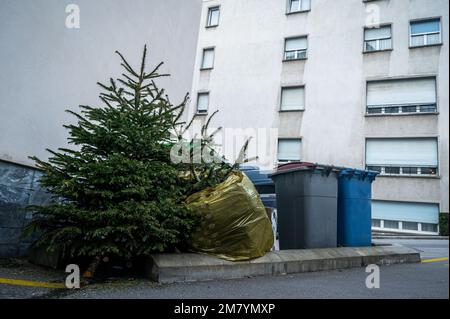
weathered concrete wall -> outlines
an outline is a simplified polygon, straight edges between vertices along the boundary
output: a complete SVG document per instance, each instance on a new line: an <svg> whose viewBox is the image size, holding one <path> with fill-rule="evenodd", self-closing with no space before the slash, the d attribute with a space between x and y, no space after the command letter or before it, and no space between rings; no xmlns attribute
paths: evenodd
<svg viewBox="0 0 450 319"><path fill-rule="evenodd" d="M42 174L39 170L0 161L0 257L16 256L20 256L25 254L33 238L21 238L22 230L31 219L31 213L24 210L27 205L40 205L48 203L52 197L39 184L39 179Z"/></svg>
<svg viewBox="0 0 450 319"><path fill-rule="evenodd" d="M77 109L79 104L99 105L98 93L100 89L95 82L108 82L110 77L118 77L123 72L119 57L114 53L117 49L135 66L139 65L144 43L149 46L149 59L147 63L149 68L164 60L163 73L170 73L172 77L160 79L157 83L166 90L173 102L178 102L190 91L201 7L201 0L94 0L1 0L0 8L0 159L32 166L27 156L34 155L45 159L48 155L44 148L52 149L66 145L67 132L62 125L74 119L65 109ZM73 3L80 7L80 29L66 29L66 6Z"/></svg>
<svg viewBox="0 0 450 319"><path fill-rule="evenodd" d="M73 116L66 113L66 109L76 110L79 104L99 106L98 95L100 91L95 82L107 82L110 77L118 77L123 72L119 58L113 51L120 50L133 66L139 65L144 44L148 45L149 50L147 66L151 67L162 61L166 62L161 70L173 76L158 81L159 86L165 88L174 103L180 101L191 88L193 69L201 8L201 0L70 0L0 0L0 213L0 256L12 256L23 255L28 245L19 239L20 233L30 216L19 209L25 205L42 203L48 199L38 185L39 172L33 169L33 163L27 156L35 155L44 160L49 156L45 148L54 149L67 146L67 131L61 126L74 120ZM71 3L78 4L80 11L80 29L66 29L66 6Z"/></svg>

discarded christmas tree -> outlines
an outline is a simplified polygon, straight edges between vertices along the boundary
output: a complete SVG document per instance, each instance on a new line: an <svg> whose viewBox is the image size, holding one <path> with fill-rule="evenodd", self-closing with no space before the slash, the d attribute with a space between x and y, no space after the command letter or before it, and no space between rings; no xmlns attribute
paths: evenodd
<svg viewBox="0 0 450 319"><path fill-rule="evenodd" d="M185 134L191 127L195 119L195 115L186 126L186 122L177 122L173 128L173 134L178 141L174 145L172 149L173 162L178 163L179 170L182 172L184 183L184 192L187 197L206 188L215 186L225 181L233 171L238 170L240 165L257 159L259 157L247 157L247 149L250 141L250 137L241 148L237 157L233 164L216 150L218 146L215 141L215 136L222 130L222 126L211 132L209 126L213 118L219 111L215 111L209 116L205 120L198 135L194 135L191 139L186 139ZM181 108L177 120L181 117L184 112L186 104L184 103Z"/></svg>
<svg viewBox="0 0 450 319"><path fill-rule="evenodd" d="M75 145L75 149L62 148L57 151L48 150L52 154L48 162L32 157L44 174L40 183L56 196L52 205L30 207L34 212L34 219L27 229L27 233L39 230L40 236L36 244L50 250L56 249L68 257L91 256L96 260L105 257L114 256L126 259L160 251L169 251L185 242L193 225L192 216L184 205L185 193L185 181L180 179L179 167L171 161L170 150L173 143L173 132L188 97L178 106L172 105L162 89L158 88L154 80L164 75L158 73L159 65L148 74L145 69L146 53L145 47L140 69L136 72L118 51L125 72L120 79L110 81L109 85L99 84L104 91L99 95L104 104L100 107L82 106L79 113L67 111L77 117L78 123L65 126L70 132L69 143Z"/></svg>

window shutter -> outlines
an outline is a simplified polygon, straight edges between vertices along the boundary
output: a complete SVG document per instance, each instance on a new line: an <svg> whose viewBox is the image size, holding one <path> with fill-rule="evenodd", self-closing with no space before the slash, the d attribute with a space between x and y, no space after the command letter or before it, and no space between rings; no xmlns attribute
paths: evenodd
<svg viewBox="0 0 450 319"><path fill-rule="evenodd" d="M280 110L303 110L304 108L304 88L302 87L294 87L290 88L282 88L281 106Z"/></svg>
<svg viewBox="0 0 450 319"><path fill-rule="evenodd" d="M419 21L411 22L411 33L412 35L417 34L427 33L440 32L440 20L438 19L433 19L435 20Z"/></svg>
<svg viewBox="0 0 450 319"><path fill-rule="evenodd" d="M436 104L436 82L434 78L426 78L424 79L390 80L386 81L367 82L367 106L372 107L394 105L423 104Z"/></svg>
<svg viewBox="0 0 450 319"><path fill-rule="evenodd" d="M301 159L301 140L299 139L279 139L278 144L278 159L280 160L297 161Z"/></svg>
<svg viewBox="0 0 450 319"><path fill-rule="evenodd" d="M421 222L434 224L438 224L439 212L439 206L436 204L403 202L381 201L374 200L372 203L372 219L378 219L391 220L413 222Z"/></svg>
<svg viewBox="0 0 450 319"><path fill-rule="evenodd" d="M203 52L203 59L202 68L211 68L213 67L214 57L214 49L205 49Z"/></svg>
<svg viewBox="0 0 450 319"><path fill-rule="evenodd" d="M390 26L387 26L379 28L374 28L366 29L365 32L365 40L367 41L381 39L387 38L391 38L391 28Z"/></svg>
<svg viewBox="0 0 450 319"><path fill-rule="evenodd" d="M209 104L209 94L207 93L200 93L199 95L198 93L197 107L197 111L207 111Z"/></svg>
<svg viewBox="0 0 450 319"><path fill-rule="evenodd" d="M285 49L286 51L303 50L307 49L307 38L305 37L301 37L297 38L294 38L286 39L285 45Z"/></svg>
<svg viewBox="0 0 450 319"><path fill-rule="evenodd" d="M438 153L437 140L434 138L416 138L414 139L368 139L366 145L366 164L373 166L393 165L398 166L421 166L438 167Z"/></svg>
<svg viewBox="0 0 450 319"><path fill-rule="evenodd" d="M310 10L310 6L311 6L310 0L302 0L301 3L301 10L303 11Z"/></svg>

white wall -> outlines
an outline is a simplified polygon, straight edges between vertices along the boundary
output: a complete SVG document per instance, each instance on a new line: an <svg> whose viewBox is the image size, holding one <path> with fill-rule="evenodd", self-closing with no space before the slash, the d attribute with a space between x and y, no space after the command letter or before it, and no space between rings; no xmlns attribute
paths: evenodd
<svg viewBox="0 0 450 319"><path fill-rule="evenodd" d="M365 3L361 0L312 0L311 12L286 15L286 1L232 0L204 0L194 74L192 94L201 91L210 91L210 110L221 110L211 126L238 127L278 127L280 137L302 137L303 160L338 165L343 165L364 168L365 138L379 136L386 137L439 136L441 178L396 178L380 177L374 186L374 199L406 200L441 203L441 211L448 211L448 52L448 0L382 0ZM365 117L365 99L366 81L372 79L424 75L438 76L439 115L391 117ZM394 51L363 54L363 30L367 17L366 9L368 5L379 5L381 23L393 23ZM442 16L444 45L429 48L409 49L409 19ZM306 104L304 112L278 113L281 85L301 84L306 86ZM308 35L309 46L307 61L282 62L285 36ZM216 50L214 70L199 72L203 47L215 46ZM205 28L208 7L221 4L220 22L218 28ZM195 98L190 109L195 113Z"/></svg>
<svg viewBox="0 0 450 319"><path fill-rule="evenodd" d="M65 145L67 135L62 125L74 119L64 109L76 110L79 104L99 105L99 88L95 83L108 81L110 77L118 77L122 71L119 58L113 51L120 50L134 66L139 63L144 43L149 47L148 68L164 60L163 71L173 75L160 81L160 86L166 88L173 102L181 100L191 87L192 76L201 7L201 0L69 0L0 0L0 159L27 165L33 164L27 157L33 154L46 159L45 147L54 149ZM66 16L65 9L71 2L80 6L81 29L66 29L65 24Z"/></svg>

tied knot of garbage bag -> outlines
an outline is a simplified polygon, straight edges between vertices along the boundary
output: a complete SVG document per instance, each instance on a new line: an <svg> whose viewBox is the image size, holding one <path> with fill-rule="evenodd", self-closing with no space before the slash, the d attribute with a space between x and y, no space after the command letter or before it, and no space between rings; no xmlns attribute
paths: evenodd
<svg viewBox="0 0 450 319"><path fill-rule="evenodd" d="M256 189L248 177L241 172L233 172L224 182L196 193L187 198L186 202L188 207L200 220L200 224L193 232L190 243L191 250L216 256L231 261L241 261L261 257L271 250L274 238L271 223L268 217L264 206Z"/></svg>

